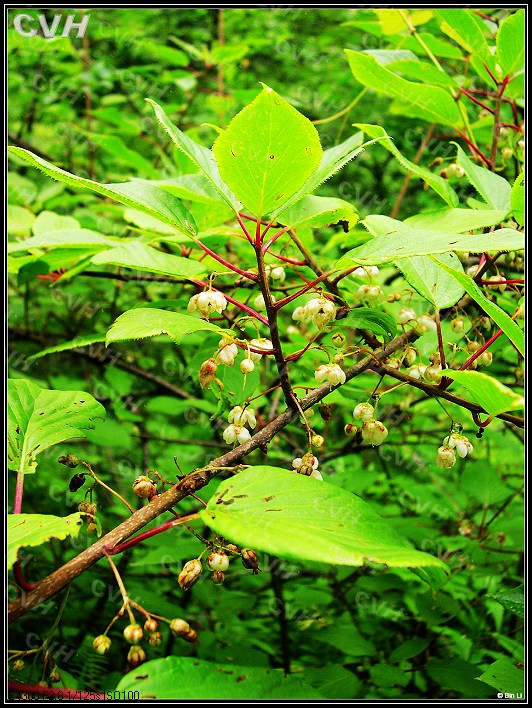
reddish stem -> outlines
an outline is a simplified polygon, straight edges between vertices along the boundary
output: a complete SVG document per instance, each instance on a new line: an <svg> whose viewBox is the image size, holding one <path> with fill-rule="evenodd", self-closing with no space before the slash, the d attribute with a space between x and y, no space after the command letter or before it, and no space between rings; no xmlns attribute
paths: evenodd
<svg viewBox="0 0 532 708"><path fill-rule="evenodd" d="M240 213L237 212L236 217L237 215L237 220L249 243L252 244L252 238L242 220Z"/></svg>
<svg viewBox="0 0 532 708"><path fill-rule="evenodd" d="M28 582L24 576L22 572L20 561L21 560L17 560L13 565L13 572L15 580L21 589L28 592L35 588L36 584Z"/></svg>
<svg viewBox="0 0 532 708"><path fill-rule="evenodd" d="M24 478L24 473L22 469L19 469L17 476L15 494L14 501L13 514L21 514L23 496Z"/></svg>
<svg viewBox="0 0 532 708"><path fill-rule="evenodd" d="M263 324L268 325L268 320L250 307L226 294L222 293L227 301L235 305L243 311L259 320ZM207 283L199 280L191 281L203 287L209 287ZM215 292L221 292L213 288L212 290Z"/></svg>
<svg viewBox="0 0 532 708"><path fill-rule="evenodd" d="M309 283L303 288L295 293L280 300L273 304L277 311L298 297L314 287L319 283L328 278L332 271L323 274Z"/></svg>
<svg viewBox="0 0 532 708"><path fill-rule="evenodd" d="M499 329L490 339L475 352L472 355L458 370L464 370L468 368L472 362L478 358L482 353L488 349L495 340L503 334L503 330Z"/></svg>
<svg viewBox="0 0 532 708"><path fill-rule="evenodd" d="M472 151L478 155L488 167L491 171L492 165L489 159L485 157L483 153L474 145L464 133L457 128L456 130Z"/></svg>
<svg viewBox="0 0 532 708"><path fill-rule="evenodd" d="M474 423L480 427L480 428L484 428L488 426L491 422L493 420L493 416L488 416L488 418L483 422L481 422L478 412L472 411L472 416Z"/></svg>
<svg viewBox="0 0 532 708"><path fill-rule="evenodd" d="M28 693L30 699L36 695L42 696L48 698L52 698L70 700L106 700L105 694L89 691L76 689L56 688L27 684L16 681L8 681L8 690L17 693Z"/></svg>
<svg viewBox="0 0 532 708"><path fill-rule="evenodd" d="M482 280L478 281L478 284L487 285L494 285L492 286L501 285L519 284L523 285L525 281L522 279L512 279L508 280L506 279L502 279L497 281L486 280Z"/></svg>
<svg viewBox="0 0 532 708"><path fill-rule="evenodd" d="M238 213L242 218L255 222L259 221L261 225L266 225L270 226L273 222L270 222L262 220L257 220L257 218L251 215L248 215L241 212Z"/></svg>
<svg viewBox="0 0 532 708"><path fill-rule="evenodd" d="M291 226L285 226L275 233L262 248L262 253L266 253L272 244L281 236L289 230L290 230ZM266 233L267 229L263 232Z"/></svg>
<svg viewBox="0 0 532 708"><path fill-rule="evenodd" d="M187 523L192 520L198 518L198 514L191 514L177 519L173 519L159 526L139 534L132 538L111 548L106 548L107 555L114 555L122 552L151 537L175 527L181 524Z"/></svg>
<svg viewBox="0 0 532 708"><path fill-rule="evenodd" d="M233 264L227 261L209 248L199 240L195 240L196 244L217 261L226 267L234 272L255 282L259 281L257 275L244 270Z"/></svg>
<svg viewBox="0 0 532 708"><path fill-rule="evenodd" d="M299 260L290 258L270 251L270 255L278 259L296 266L306 266L308 263L304 260Z"/></svg>
<svg viewBox="0 0 532 708"><path fill-rule="evenodd" d="M295 361L299 359L314 343L314 341L310 341L303 349L293 353L293 354L287 356L285 360L288 361Z"/></svg>
<svg viewBox="0 0 532 708"><path fill-rule="evenodd" d="M500 83L493 74L487 65L483 61L483 66L490 77L493 81L497 87L501 84Z"/></svg>
<svg viewBox="0 0 532 708"><path fill-rule="evenodd" d="M492 114L494 113L494 110L486 105L486 104L472 96L467 90L460 86L460 90L462 94L463 94L475 103Z"/></svg>

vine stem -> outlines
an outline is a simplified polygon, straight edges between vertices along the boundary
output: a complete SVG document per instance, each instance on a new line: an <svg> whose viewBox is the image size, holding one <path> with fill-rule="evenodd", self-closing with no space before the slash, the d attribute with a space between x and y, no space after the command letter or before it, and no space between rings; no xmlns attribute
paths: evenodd
<svg viewBox="0 0 532 708"><path fill-rule="evenodd" d="M147 539L180 525L189 523L200 518L199 513L195 513L180 518L171 520L159 526L142 533L127 541L110 548L106 549L106 555L113 555L121 553L130 548Z"/></svg>
<svg viewBox="0 0 532 708"><path fill-rule="evenodd" d="M218 262L223 265L230 270L246 278L255 282L257 281L258 277L254 274L244 270L226 260L220 256L214 251L201 242L198 238L192 237L192 239L202 250L213 258Z"/></svg>
<svg viewBox="0 0 532 708"><path fill-rule="evenodd" d="M327 279L336 270L331 270L321 275L309 283L304 287L297 292L278 301L273 304L276 311L280 309L311 289L321 282Z"/></svg>

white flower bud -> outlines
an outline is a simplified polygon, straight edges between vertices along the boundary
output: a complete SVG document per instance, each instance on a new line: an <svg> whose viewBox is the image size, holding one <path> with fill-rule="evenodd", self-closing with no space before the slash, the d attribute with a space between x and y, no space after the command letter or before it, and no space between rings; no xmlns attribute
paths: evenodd
<svg viewBox="0 0 532 708"><path fill-rule="evenodd" d="M406 347L405 350L404 358L405 362L408 366L412 366L417 357L417 353L415 349L412 347Z"/></svg>
<svg viewBox="0 0 532 708"><path fill-rule="evenodd" d="M469 454L473 453L473 446L467 438L466 436L458 434L453 433L444 440L444 445L447 445L451 448L455 448L457 453L461 458L465 458Z"/></svg>
<svg viewBox="0 0 532 708"><path fill-rule="evenodd" d="M312 477L320 481L323 481L323 478L321 472L318 472L320 471L316 469L311 472L310 477Z"/></svg>
<svg viewBox="0 0 532 708"><path fill-rule="evenodd" d="M311 453L307 453L301 458L296 458L292 461L292 465L295 470L299 473L308 476L312 475L312 472L317 470L319 463L318 459Z"/></svg>
<svg viewBox="0 0 532 708"><path fill-rule="evenodd" d="M227 300L221 292L213 291L205 291L198 294L197 299L195 302L195 309L197 309L203 317L208 318L213 312L220 313L227 307Z"/></svg>
<svg viewBox="0 0 532 708"><path fill-rule="evenodd" d="M364 267L357 267L353 272L354 276L364 280L375 277L379 274L379 268L376 266L366 266Z"/></svg>
<svg viewBox="0 0 532 708"><path fill-rule="evenodd" d="M422 364L414 366L408 371L408 375L413 378L417 380L421 379L424 375L427 367L426 365L420 365Z"/></svg>
<svg viewBox="0 0 532 708"><path fill-rule="evenodd" d="M251 348L261 350L265 353L270 351L273 347L273 346L270 340L263 338L258 339L252 339L249 344ZM255 362L259 361L263 355L262 353L250 351L248 357L248 358ZM264 355L270 356L274 356L271 354L266 354Z"/></svg>
<svg viewBox="0 0 532 708"><path fill-rule="evenodd" d="M411 308L402 308L399 312L397 318L397 322L400 324L405 324L410 321L416 319L416 315L415 311Z"/></svg>
<svg viewBox="0 0 532 708"><path fill-rule="evenodd" d="M254 410L251 408L244 408L240 406L236 406L230 411L228 415L228 422L243 426L247 425L253 430L256 426L256 418Z"/></svg>
<svg viewBox="0 0 532 708"><path fill-rule="evenodd" d="M374 446L380 446L388 435L388 431L382 422L374 419L365 420L361 430L362 438L365 442Z"/></svg>
<svg viewBox="0 0 532 708"><path fill-rule="evenodd" d="M451 321L451 328L455 333L460 334L464 332L465 327L465 323L463 318L461 317L457 317Z"/></svg>
<svg viewBox="0 0 532 708"><path fill-rule="evenodd" d="M315 372L315 378L318 383L326 381L333 385L340 383L345 383L346 377L345 373L338 364L330 364L328 365L321 365Z"/></svg>
<svg viewBox="0 0 532 708"><path fill-rule="evenodd" d="M428 315L422 315L416 319L415 329L418 334L423 334L429 331L436 331L437 327L436 323L434 319Z"/></svg>
<svg viewBox="0 0 532 708"><path fill-rule="evenodd" d="M246 375L250 373L254 370L255 366L255 364L253 360L249 358L244 358L240 365L240 369L242 373Z"/></svg>
<svg viewBox="0 0 532 708"><path fill-rule="evenodd" d="M449 446L444 445L439 448L437 453L436 462L437 466L442 469L447 469L453 467L456 462L456 457L453 449Z"/></svg>
<svg viewBox="0 0 532 708"><path fill-rule="evenodd" d="M264 297L262 294L258 294L255 299L253 303L253 306L255 310L260 311L264 311L266 310L266 306L265 302Z"/></svg>
<svg viewBox="0 0 532 708"><path fill-rule="evenodd" d="M366 299L371 286L365 284L361 286L360 286L357 291L357 296L361 299Z"/></svg>
<svg viewBox="0 0 532 708"><path fill-rule="evenodd" d="M240 425L231 424L224 430L223 434L223 438L225 442L229 444L233 443L237 441L241 443L247 442L251 437L250 433L247 429Z"/></svg>
<svg viewBox="0 0 532 708"><path fill-rule="evenodd" d="M376 285L369 287L369 288L366 295L366 299L370 301L373 301L377 299L383 294L381 289L380 286Z"/></svg>
<svg viewBox="0 0 532 708"><path fill-rule="evenodd" d="M270 276L272 280L277 280L281 282L285 281L286 274L283 266L278 266L271 269Z"/></svg>
<svg viewBox="0 0 532 708"><path fill-rule="evenodd" d="M478 363L483 365L486 366L490 366L493 360L493 356L491 352L489 351L484 351L478 358Z"/></svg>
<svg viewBox="0 0 532 708"><path fill-rule="evenodd" d="M442 368L440 364L433 364L432 366L427 366L423 375L426 380L432 382L436 382L436 383L440 381L442 376Z"/></svg>
<svg viewBox="0 0 532 708"><path fill-rule="evenodd" d="M310 319L310 314L304 306L298 306L294 311L292 315L292 320L299 322L308 322Z"/></svg>
<svg viewBox="0 0 532 708"><path fill-rule="evenodd" d="M232 366L234 363L238 354L238 349L237 344L231 343L224 339L222 339L218 346L218 351L216 355L216 361L223 364L227 366Z"/></svg>
<svg viewBox="0 0 532 708"><path fill-rule="evenodd" d="M190 298L189 302L187 306L187 310L190 314L191 313L197 310L197 302L199 295L198 293Z"/></svg>
<svg viewBox="0 0 532 708"><path fill-rule="evenodd" d="M374 408L371 404L367 403L360 403L353 409L353 418L356 420L360 420L364 421L372 419L374 415Z"/></svg>

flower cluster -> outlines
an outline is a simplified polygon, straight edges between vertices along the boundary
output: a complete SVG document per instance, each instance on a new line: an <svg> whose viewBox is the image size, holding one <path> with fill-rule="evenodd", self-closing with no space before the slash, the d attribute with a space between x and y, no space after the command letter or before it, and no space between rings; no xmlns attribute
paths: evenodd
<svg viewBox="0 0 532 708"><path fill-rule="evenodd" d="M315 378L318 383L329 382L332 386L345 383L346 379L346 375L342 368L337 364L329 364L327 365L322 365L317 368L315 372Z"/></svg>
<svg viewBox="0 0 532 708"><path fill-rule="evenodd" d="M228 413L228 420L230 424L224 431L223 436L226 443L231 444L237 442L241 444L248 441L251 437L249 430L245 426L254 429L257 423L255 413L253 409L248 407L236 406Z"/></svg>
<svg viewBox="0 0 532 708"><path fill-rule="evenodd" d="M360 435L364 443L374 446L380 446L388 435L388 431L382 422L375 418L375 409L371 404L364 402L356 405L353 411L353 419L362 423L360 430ZM350 423L346 427L346 433L351 435L356 434L358 429Z"/></svg>
<svg viewBox="0 0 532 708"><path fill-rule="evenodd" d="M336 306L330 301L323 297L310 299L304 306L300 306L295 309L292 317L295 321L302 322L313 322L319 329L323 329L326 325L335 319L336 313Z"/></svg>
<svg viewBox="0 0 532 708"><path fill-rule="evenodd" d="M197 311L205 318L209 318L214 313L221 314L227 306L227 301L225 297L221 292L215 291L205 291L193 296L188 303L187 310L190 313Z"/></svg>
<svg viewBox="0 0 532 708"><path fill-rule="evenodd" d="M456 462L456 452L460 458L464 458L473 452L473 446L466 436L456 433L452 433L443 440L443 444L438 450L436 460L437 466L442 469L447 469L453 467Z"/></svg>
<svg viewBox="0 0 532 708"><path fill-rule="evenodd" d="M310 476L321 481L324 479L318 469L319 461L312 453L307 453L301 458L295 458L292 462L292 466L298 473L306 476Z"/></svg>

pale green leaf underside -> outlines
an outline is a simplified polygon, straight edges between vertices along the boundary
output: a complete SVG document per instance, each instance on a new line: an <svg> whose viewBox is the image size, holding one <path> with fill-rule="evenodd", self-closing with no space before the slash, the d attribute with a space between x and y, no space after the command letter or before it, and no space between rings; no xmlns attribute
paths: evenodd
<svg viewBox="0 0 532 708"><path fill-rule="evenodd" d="M191 279L207 271L207 266L197 261L165 253L138 241L133 241L115 248L106 250L93 256L92 261L96 265L109 264L175 277L182 277Z"/></svg>
<svg viewBox="0 0 532 708"><path fill-rule="evenodd" d="M470 160L461 147L457 145L457 162L465 171L467 179L482 197L491 209L504 210L508 214L511 209L510 197L511 193L511 186L506 179L488 169L475 164L474 162Z"/></svg>
<svg viewBox="0 0 532 708"><path fill-rule="evenodd" d="M457 303L462 297L465 291L463 287L454 278L441 268L434 260L427 256L416 256L416 257L400 259L396 264L410 285L424 298L439 309L450 307ZM447 253L440 256L440 260L457 270L463 271L462 265L457 255L453 253Z"/></svg>
<svg viewBox="0 0 532 708"><path fill-rule="evenodd" d="M40 212L33 224L32 231L35 236L41 234L56 231L67 231L65 230L75 231L80 229L80 225L77 219L73 218L73 217L61 215L51 211L45 210Z"/></svg>
<svg viewBox="0 0 532 708"><path fill-rule="evenodd" d="M422 212L404 220L404 223L416 228L426 228L438 231L463 233L499 224L507 217L507 210L476 209L456 208L445 208L428 212Z"/></svg>
<svg viewBox="0 0 532 708"><path fill-rule="evenodd" d="M20 379L8 379L8 453L9 469L27 473L34 473L37 467L36 456L53 445L74 438L85 437L85 430L93 428L95 419L105 419L105 408L88 393L77 391L61 391L44 389L28 380Z"/></svg>
<svg viewBox="0 0 532 708"><path fill-rule="evenodd" d="M76 230L68 229L62 229L56 231L44 232L16 243L12 243L8 245L8 253L20 252L38 248L80 248L84 249L88 246L114 247L124 242L120 239L114 239L88 229L80 229Z"/></svg>
<svg viewBox="0 0 532 708"><path fill-rule="evenodd" d="M8 514L8 569L11 569L17 558L17 554L20 548L39 546L53 538L64 539L69 536L74 537L78 536L82 521L81 513L77 512L66 517L36 514Z"/></svg>
<svg viewBox="0 0 532 708"><path fill-rule="evenodd" d="M106 343L143 338L166 334L176 342L186 335L198 331L224 332L219 326L213 323L191 316L153 308L137 308L121 314L107 332Z"/></svg>
<svg viewBox="0 0 532 708"><path fill-rule="evenodd" d="M514 229L502 229L486 234L470 234L448 233L426 229L419 229L386 216L370 215L362 222L375 238L343 255L337 266L341 268L351 263L359 265L377 265L391 261L414 256L446 253L452 251L474 253L519 250L524 249L524 235Z"/></svg>
<svg viewBox="0 0 532 708"><path fill-rule="evenodd" d="M319 699L324 697L318 691L302 681L301 677L296 675L285 676L281 669L271 669L247 665L243 666L214 663L192 657L170 656L163 659L152 660L133 670L121 679L116 689L121 692L138 691L141 699L177 700L182 699L240 700L249 699L254 700L259 696L267 696L270 700L297 699Z"/></svg>
<svg viewBox="0 0 532 708"><path fill-rule="evenodd" d="M165 112L156 102L150 99L146 99L153 109L156 117L177 147L192 161L211 183L217 194L232 208L236 211L240 210L241 204L225 183L220 175L216 160L212 151L205 147L197 143L186 135L174 125Z"/></svg>
<svg viewBox="0 0 532 708"><path fill-rule="evenodd" d="M486 297L473 280L464 273L456 270L441 260L436 256L431 256L439 265L442 268L451 275L462 285L464 289L480 306L489 317L494 321L520 352L524 355L524 333L510 317L507 313Z"/></svg>
<svg viewBox="0 0 532 708"><path fill-rule="evenodd" d="M361 84L393 98L398 98L406 109L415 109L417 115L420 119L445 125L456 126L461 125L462 121L460 114L455 102L449 92L441 88L408 81L400 77L385 67L380 65L374 57L363 52L358 52L346 49L346 53L352 73Z"/></svg>
<svg viewBox="0 0 532 708"><path fill-rule="evenodd" d="M341 221L346 221L350 229L358 222L358 215L354 206L341 199L309 195L304 197L293 206L281 212L277 217L277 221L284 225L294 227L316 228L331 224L335 224Z"/></svg>
<svg viewBox="0 0 532 708"><path fill-rule="evenodd" d="M519 225L523 226L525 223L525 177L523 172L516 179L512 188L511 197L511 206L514 219Z"/></svg>
<svg viewBox="0 0 532 708"><path fill-rule="evenodd" d="M293 471L267 466L259 466L249 468L222 483L201 514L202 520L217 533L236 543L283 557L342 565L358 566L371 561L395 567L434 566L445 568L445 564L435 557L408 547L373 509L361 499L337 486L300 475Z"/></svg>
<svg viewBox="0 0 532 708"><path fill-rule="evenodd" d="M50 354L61 352L105 342L105 334L95 334L91 335L81 336L74 339L45 349L29 357L30 361L41 358Z"/></svg>
<svg viewBox="0 0 532 708"><path fill-rule="evenodd" d="M161 189L152 186L147 183L129 182L104 185L89 179L79 177L62 169L24 149L16 147L9 147L9 152L24 160L54 179L76 188L89 190L110 198L125 205L139 210L173 227L177 230L188 235L195 235L196 229L192 216L184 206L177 198Z"/></svg>
<svg viewBox="0 0 532 708"><path fill-rule="evenodd" d="M380 126L365 124L355 124L358 128L374 139L380 138L384 147L395 156L399 163L406 171L419 177L425 181L438 195L442 197L449 206L456 207L459 202L457 194L446 180L427 169L416 164L405 158L396 147L393 141L387 134L385 130Z"/></svg>
<svg viewBox="0 0 532 708"><path fill-rule="evenodd" d="M524 400L523 396L516 393L493 377L481 372L473 371L456 371L451 370L445 372L446 377L451 378L466 389L470 395L489 415L494 416L507 411L524 408Z"/></svg>
<svg viewBox="0 0 532 708"><path fill-rule="evenodd" d="M322 149L317 131L311 122L268 87L264 87L263 91L247 106L234 117L225 131L216 139L213 148L221 176L247 210L256 216L265 216L287 202L305 183L316 170L322 157Z"/></svg>
<svg viewBox="0 0 532 708"><path fill-rule="evenodd" d="M477 54L483 61L488 61L493 57L489 47L485 36L486 28L481 19L472 12L463 8L458 12L454 9L447 9L445 10L438 10L436 14L442 22L441 27L442 31L466 50L470 54Z"/></svg>

